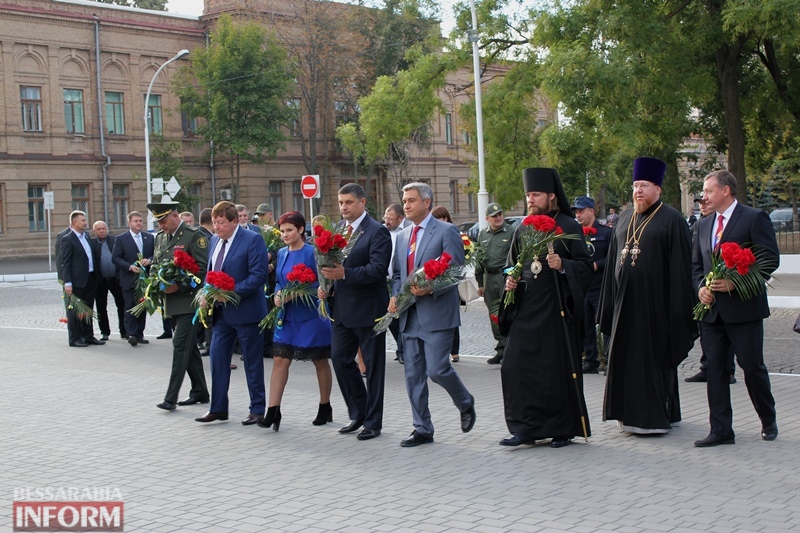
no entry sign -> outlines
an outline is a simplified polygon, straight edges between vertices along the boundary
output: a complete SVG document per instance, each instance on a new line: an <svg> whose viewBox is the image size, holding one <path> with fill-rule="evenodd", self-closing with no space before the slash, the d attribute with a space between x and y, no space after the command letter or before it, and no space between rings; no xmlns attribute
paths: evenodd
<svg viewBox="0 0 800 533"><path fill-rule="evenodd" d="M301 177L301 191L305 199L319 198L321 196L319 175L306 175Z"/></svg>

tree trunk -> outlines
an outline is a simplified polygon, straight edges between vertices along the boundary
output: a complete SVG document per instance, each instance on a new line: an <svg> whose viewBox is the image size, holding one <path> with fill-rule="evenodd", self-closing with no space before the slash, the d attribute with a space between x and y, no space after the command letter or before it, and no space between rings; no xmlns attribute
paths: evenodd
<svg viewBox="0 0 800 533"><path fill-rule="evenodd" d="M745 162L745 147L746 141L740 104L740 90L738 80L740 72L740 62L742 50L749 37L740 35L732 45L722 45L718 48L716 53L717 73L723 107L726 130L728 140L727 153L728 169L737 179L737 199L744 204L748 204L748 193Z"/></svg>

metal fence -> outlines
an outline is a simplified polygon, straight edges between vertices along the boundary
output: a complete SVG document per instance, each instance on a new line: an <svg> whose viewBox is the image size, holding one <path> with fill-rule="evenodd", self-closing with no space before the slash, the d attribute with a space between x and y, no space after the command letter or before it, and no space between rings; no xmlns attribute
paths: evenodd
<svg viewBox="0 0 800 533"><path fill-rule="evenodd" d="M781 254L800 254L800 231L792 231L776 228L776 234L778 246Z"/></svg>

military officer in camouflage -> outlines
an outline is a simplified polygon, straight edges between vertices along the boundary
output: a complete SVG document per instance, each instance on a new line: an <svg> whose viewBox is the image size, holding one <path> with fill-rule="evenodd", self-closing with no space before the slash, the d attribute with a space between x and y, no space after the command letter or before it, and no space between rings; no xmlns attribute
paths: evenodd
<svg viewBox="0 0 800 533"><path fill-rule="evenodd" d="M477 244L481 251L476 268L476 277L479 287L479 294L483 296L490 315L497 314L500 300L504 291L504 279L503 270L506 264L510 247L513 239L513 228L505 222L503 211L498 203L489 203L485 213L488 226L479 232ZM496 323L490 319L493 335L497 342L494 356L486 361L490 364L497 364L501 362L507 339L501 335Z"/></svg>
<svg viewBox="0 0 800 533"><path fill-rule="evenodd" d="M200 323L191 323L195 312L192 302L197 289L173 285L166 288L164 311L166 316L171 317L174 326L172 370L167 391L163 402L156 404L158 408L170 411L175 409L177 405L190 405L209 402L210 396L196 339ZM177 249L189 253L201 269L197 275L203 281L207 269L209 240L201 231L184 223L176 211L179 205L176 201L146 204L161 230L155 235L154 265L170 260ZM184 401L177 401L186 372L192 382L189 395Z"/></svg>

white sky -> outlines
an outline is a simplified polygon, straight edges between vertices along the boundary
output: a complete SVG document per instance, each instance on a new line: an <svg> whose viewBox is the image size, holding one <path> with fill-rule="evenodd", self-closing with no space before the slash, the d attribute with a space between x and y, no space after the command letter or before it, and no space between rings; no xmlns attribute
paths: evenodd
<svg viewBox="0 0 800 533"><path fill-rule="evenodd" d="M167 8L169 12L181 14L198 16L202 14L204 4L203 0L169 0L167 4ZM457 0L440 0L442 21L442 31L445 36L448 34L454 25L452 5L453 6Z"/></svg>

